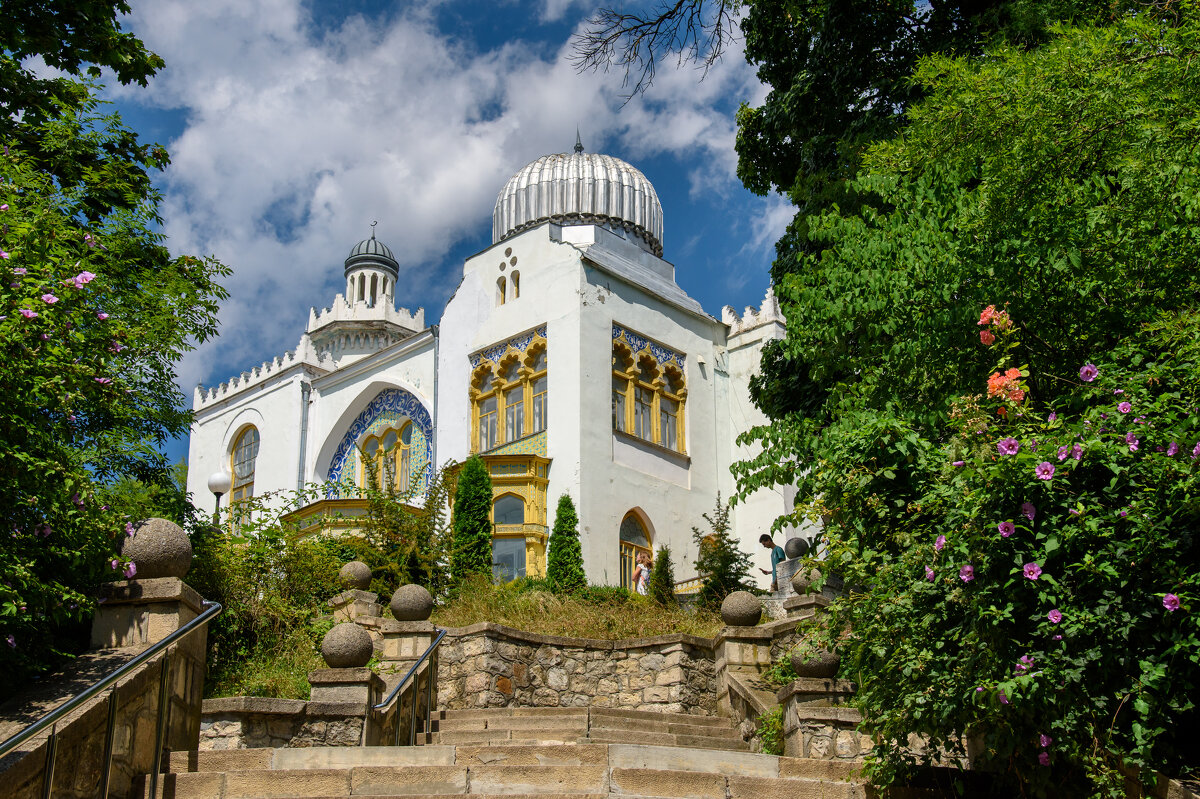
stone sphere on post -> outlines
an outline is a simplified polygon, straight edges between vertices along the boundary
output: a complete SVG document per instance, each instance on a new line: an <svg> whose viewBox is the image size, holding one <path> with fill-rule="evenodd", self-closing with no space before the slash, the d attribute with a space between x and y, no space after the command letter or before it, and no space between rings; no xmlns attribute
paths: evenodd
<svg viewBox="0 0 1200 799"><path fill-rule="evenodd" d="M370 567L363 562L355 560L345 564L339 571L339 579L343 586L349 589L365 590L369 588L372 576Z"/></svg>
<svg viewBox="0 0 1200 799"><path fill-rule="evenodd" d="M406 584L398 588L392 597L389 606L395 619L399 621L425 621L430 617L433 607L433 600L428 590L417 584Z"/></svg>
<svg viewBox="0 0 1200 799"><path fill-rule="evenodd" d="M807 539L798 537L794 537L787 540L784 545L785 556L789 559L795 559L803 556L810 550L810 545Z"/></svg>
<svg viewBox="0 0 1200 799"><path fill-rule="evenodd" d="M149 579L169 577L183 578L190 569L193 553L192 547L186 532L177 524L163 518L151 518L134 527L133 535L125 538L121 550L121 556L135 563L137 579Z"/></svg>
<svg viewBox="0 0 1200 799"><path fill-rule="evenodd" d="M321 646L322 657L330 668L353 668L366 666L373 653L373 643L370 634L362 627L352 622L344 622L335 626L324 636Z"/></svg>
<svg viewBox="0 0 1200 799"><path fill-rule="evenodd" d="M762 605L758 598L746 591L737 591L729 594L721 604L721 618L727 626L756 626L760 621L762 614Z"/></svg>
<svg viewBox="0 0 1200 799"><path fill-rule="evenodd" d="M835 678L840 662L840 656L828 650L822 649L814 651L810 648L802 651L802 647L796 647L791 654L791 664L798 677L805 678Z"/></svg>
<svg viewBox="0 0 1200 799"><path fill-rule="evenodd" d="M791 577L791 583L794 590L798 595L805 595L810 593L814 593L813 585L821 578L821 574L819 570L815 569L806 570L800 569Z"/></svg>

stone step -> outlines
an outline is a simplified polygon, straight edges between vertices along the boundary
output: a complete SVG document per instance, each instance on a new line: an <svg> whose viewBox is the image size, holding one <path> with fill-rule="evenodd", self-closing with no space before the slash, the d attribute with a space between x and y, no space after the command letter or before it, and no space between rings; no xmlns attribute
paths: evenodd
<svg viewBox="0 0 1200 799"><path fill-rule="evenodd" d="M490 708L447 710L435 711L434 718L443 719L466 719L510 717L588 716L589 707L514 707L510 708Z"/></svg>
<svg viewBox="0 0 1200 799"><path fill-rule="evenodd" d="M162 795L163 799L328 799L359 796L445 796L450 795L555 797L588 797L618 794L627 797L654 797L658 799L866 799L864 788L854 783L779 776L763 776L680 769L591 765L553 766L503 764L465 767L426 766L410 767L381 767L369 766L340 769L272 770L264 769L221 772L190 772L164 775Z"/></svg>
<svg viewBox="0 0 1200 799"><path fill-rule="evenodd" d="M503 716L488 718L450 719L436 721L437 731L475 731L487 729L532 730L547 728L560 729L570 728L587 729L589 722L586 714L575 717L558 715L543 718L537 717Z"/></svg>
<svg viewBox="0 0 1200 799"><path fill-rule="evenodd" d="M589 730L636 731L650 733L668 733L680 735L695 735L702 736L740 738L740 732L731 726L720 727L709 725L697 725L669 722L651 722L643 720L610 718L592 719Z"/></svg>
<svg viewBox="0 0 1200 799"><path fill-rule="evenodd" d="M589 732L587 740L595 743L661 745L677 747L690 747L702 749L733 750L749 751L749 745L739 737L707 736L688 736L665 733L650 733L634 730L616 730L594 729Z"/></svg>
<svg viewBox="0 0 1200 799"><path fill-rule="evenodd" d="M718 727L731 727L731 720L725 717L674 713L663 713L652 711L606 708L591 708L592 724L601 718L640 719L651 721L660 721Z"/></svg>

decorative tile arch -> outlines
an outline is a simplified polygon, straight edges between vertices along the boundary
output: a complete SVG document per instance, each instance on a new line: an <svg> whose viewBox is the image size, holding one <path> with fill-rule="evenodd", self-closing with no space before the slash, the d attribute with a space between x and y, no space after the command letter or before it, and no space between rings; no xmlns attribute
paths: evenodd
<svg viewBox="0 0 1200 799"><path fill-rule="evenodd" d="M424 466L414 469L413 477L421 481L418 494L424 494L432 478L433 461L433 430L430 414L423 404L411 393L403 389L389 388L380 392L355 419L348 428L332 457L327 477L331 483L340 483L345 476L344 471L347 465L355 463L353 456L357 443L380 417L389 414L401 415L408 418L424 436ZM332 488L329 493L331 499L337 492Z"/></svg>

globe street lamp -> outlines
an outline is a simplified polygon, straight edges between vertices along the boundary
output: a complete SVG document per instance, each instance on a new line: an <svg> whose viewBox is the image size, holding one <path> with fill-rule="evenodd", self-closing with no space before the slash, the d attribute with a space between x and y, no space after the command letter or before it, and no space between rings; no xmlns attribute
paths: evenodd
<svg viewBox="0 0 1200 799"><path fill-rule="evenodd" d="M232 485L232 479L230 475L223 470L218 470L209 477L207 484L209 489L216 497L216 504L214 514L214 525L219 525L219 517L220 499L222 495L228 493Z"/></svg>

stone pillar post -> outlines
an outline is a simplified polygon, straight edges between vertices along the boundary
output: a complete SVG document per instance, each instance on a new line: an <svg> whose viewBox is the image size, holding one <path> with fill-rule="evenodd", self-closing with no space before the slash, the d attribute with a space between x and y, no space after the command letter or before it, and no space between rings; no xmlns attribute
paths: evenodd
<svg viewBox="0 0 1200 799"><path fill-rule="evenodd" d="M327 601L327 605L332 609L334 618L337 622L349 622L356 621L360 618L379 618L382 614L382 609L378 602L378 594L368 591L372 576L370 568L362 561L351 561L343 566L339 573L339 577L346 590Z"/></svg>
<svg viewBox="0 0 1200 799"><path fill-rule="evenodd" d="M378 743L378 724L372 724L372 707L382 699L384 691L384 681L365 666L373 654L373 643L370 635L363 627L351 622L343 622L331 629L322 640L321 653L329 668L315 670L308 675L311 691L308 707L309 716L336 717L340 716L349 719L362 719L356 742L371 745Z"/></svg>

